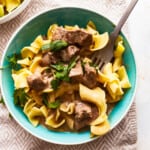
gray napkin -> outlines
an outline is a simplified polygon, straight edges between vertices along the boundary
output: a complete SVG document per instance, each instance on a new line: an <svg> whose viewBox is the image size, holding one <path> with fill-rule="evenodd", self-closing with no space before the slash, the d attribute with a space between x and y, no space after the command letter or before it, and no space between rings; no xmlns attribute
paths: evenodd
<svg viewBox="0 0 150 150"><path fill-rule="evenodd" d="M69 146L59 145L48 143L38 139L27 132L15 122L15 120L9 117L9 113L6 107L0 104L0 150L135 150L137 143L137 136L136 113L136 108L134 102L128 113L118 126L117 126L110 132L108 134L89 143L78 145ZM2 54L7 43L11 36L18 27L29 18L44 10L46 10L60 6L79 6L83 8L87 8L95 11L107 17L116 23L123 13L124 9L127 5L127 0L88 0L84 1L76 0L68 0L70 1L64 0L32 0L28 7L18 16L10 22L0 25L0 58ZM128 27L126 24L123 29L124 33L128 36Z"/></svg>

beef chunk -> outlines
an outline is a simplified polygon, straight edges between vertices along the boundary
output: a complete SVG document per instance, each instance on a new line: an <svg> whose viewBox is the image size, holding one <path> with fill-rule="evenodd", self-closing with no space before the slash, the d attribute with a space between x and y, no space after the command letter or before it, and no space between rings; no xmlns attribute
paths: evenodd
<svg viewBox="0 0 150 150"><path fill-rule="evenodd" d="M85 64L84 69L85 70L84 75L80 76L73 76L72 79L73 82L78 82L83 84L90 88L92 88L96 87L97 83L96 77L97 79L97 77L95 68L89 65L90 64Z"/></svg>
<svg viewBox="0 0 150 150"><path fill-rule="evenodd" d="M71 45L69 46L65 49L61 51L60 52L60 56L63 61L66 62L70 61L72 57L76 54L77 54L78 51L79 53L79 48L73 45Z"/></svg>
<svg viewBox="0 0 150 150"><path fill-rule="evenodd" d="M75 124L74 128L77 130L81 129L85 127L90 124L91 121L95 120L98 116L98 108L97 110L96 106L93 105L85 102L80 101L76 101L75 110Z"/></svg>
<svg viewBox="0 0 150 150"><path fill-rule="evenodd" d="M66 34L67 32L64 28L60 27L58 27L55 31L52 36L52 39L53 41L58 40L63 40L67 42L66 38Z"/></svg>
<svg viewBox="0 0 150 150"><path fill-rule="evenodd" d="M99 116L99 112L98 108L94 105L92 105L92 120L94 120Z"/></svg>
<svg viewBox="0 0 150 150"><path fill-rule="evenodd" d="M68 101L69 102L74 101L74 95L73 91L69 91L67 92L63 95L61 97L61 101Z"/></svg>
<svg viewBox="0 0 150 150"><path fill-rule="evenodd" d="M46 88L48 84L47 81L48 80L43 80L42 76L38 73L36 73L27 77L27 80L29 87L37 91L40 91Z"/></svg>
<svg viewBox="0 0 150 150"><path fill-rule="evenodd" d="M88 86L90 88L94 88L97 84L97 79L96 81L97 76L95 68L91 66L88 64L87 64L84 66L85 70L85 74L83 78L83 81L82 81L84 85Z"/></svg>
<svg viewBox="0 0 150 150"><path fill-rule="evenodd" d="M79 30L68 31L61 27L57 28L55 32L53 34L52 38L53 42L55 40L63 40L70 44L75 45L77 44L78 45L82 47L87 48L92 44L92 35L88 33L84 30L78 29Z"/></svg>
<svg viewBox="0 0 150 150"><path fill-rule="evenodd" d="M68 41L68 43L73 44L78 44L79 46L88 48L92 43L92 35L88 33L83 30L74 30L76 31L71 31L67 32L66 37L66 38Z"/></svg>
<svg viewBox="0 0 150 150"><path fill-rule="evenodd" d="M89 124L92 117L92 113L91 108L89 104L78 101L77 100L75 107L75 124L74 128L77 130L78 130L88 125Z"/></svg>
<svg viewBox="0 0 150 150"><path fill-rule="evenodd" d="M86 118L91 118L92 116L91 106L87 103L78 101L77 100L75 110L76 116L75 116L77 120L81 121L82 120Z"/></svg>
<svg viewBox="0 0 150 150"><path fill-rule="evenodd" d="M41 60L41 64L40 62L41 66L49 66L51 64L55 64L58 60L58 59L53 53L49 52L48 52L44 54L43 55L43 56Z"/></svg>
<svg viewBox="0 0 150 150"><path fill-rule="evenodd" d="M77 62L76 66L73 68L71 70L69 74L69 77L74 77L78 78L79 76L79 78L83 76L83 71L80 60L79 62Z"/></svg>

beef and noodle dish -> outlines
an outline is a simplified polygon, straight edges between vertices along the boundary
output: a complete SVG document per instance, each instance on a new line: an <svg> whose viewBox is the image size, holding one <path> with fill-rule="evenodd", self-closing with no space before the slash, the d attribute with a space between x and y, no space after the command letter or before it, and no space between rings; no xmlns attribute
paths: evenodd
<svg viewBox="0 0 150 150"><path fill-rule="evenodd" d="M50 130L54 130L58 132L81 132L85 130L90 130L91 136L103 135L110 130L110 125L108 120L109 110L109 106L121 100L126 90L131 87L125 67L123 63L123 53L125 49L123 42L123 38L119 36L116 41L114 48L114 56L111 62L110 62L100 69L95 65L91 58L95 51L99 51L106 46L109 40L109 36L108 32L102 33L102 34L97 31L93 22L89 21L86 27L82 28L77 25L71 26L66 25L64 26L60 26L56 24L52 24L49 28L46 35L38 35L32 43L21 50L20 54L15 53L7 58L12 68L12 76L14 83L14 103L22 108L29 121L35 127L41 124Z"/></svg>

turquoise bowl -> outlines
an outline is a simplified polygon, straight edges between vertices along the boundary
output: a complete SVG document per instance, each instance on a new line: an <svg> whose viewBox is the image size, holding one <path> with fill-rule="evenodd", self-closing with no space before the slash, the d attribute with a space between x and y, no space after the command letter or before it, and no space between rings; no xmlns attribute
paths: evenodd
<svg viewBox="0 0 150 150"><path fill-rule="evenodd" d="M4 52L1 62L1 66L8 66L7 56L9 56L15 52L19 52L23 47L28 45L40 34L46 34L48 27L52 24L56 23L60 25L73 25L77 24L81 27L85 27L89 20L93 21L100 33L107 32L105 31L111 32L114 28L114 24L106 18L101 15L91 11L84 9L78 8L67 7L63 8L58 8L51 10L45 12L33 18L28 21L17 30L10 40L7 47ZM8 68L1 71L0 76L1 74L1 89L4 100L8 109L12 115L15 120L27 131L33 135L45 141L58 144L71 145L76 144L80 144L92 141L97 138L90 138L90 131L86 131L78 133L64 132L58 132L52 131L47 129L41 125L37 127L33 127L31 123L30 123L20 107L15 106L13 102L13 98L14 84L11 75L11 70ZM122 120L128 111L132 103L135 94L137 74L136 71L136 65L134 56L131 48L125 36L121 33L124 38L124 42L126 50L123 57L124 63L127 69L128 77L133 87L127 90L121 101L116 104L109 116L109 120L111 128L112 129Z"/></svg>

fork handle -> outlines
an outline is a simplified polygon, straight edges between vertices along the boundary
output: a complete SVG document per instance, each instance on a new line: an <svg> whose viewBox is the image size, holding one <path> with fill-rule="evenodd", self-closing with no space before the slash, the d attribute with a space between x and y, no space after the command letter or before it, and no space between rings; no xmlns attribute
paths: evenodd
<svg viewBox="0 0 150 150"><path fill-rule="evenodd" d="M138 1L139 0L131 0L131 1L128 7L121 18L119 22L112 33L112 34L114 41L115 41L118 36L121 29L124 24L128 18L128 17L132 11Z"/></svg>

